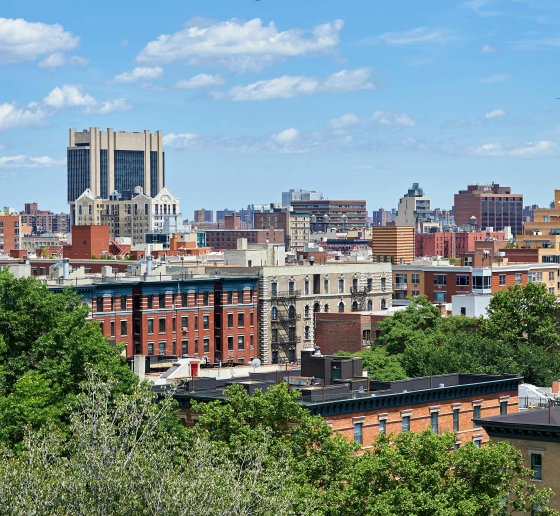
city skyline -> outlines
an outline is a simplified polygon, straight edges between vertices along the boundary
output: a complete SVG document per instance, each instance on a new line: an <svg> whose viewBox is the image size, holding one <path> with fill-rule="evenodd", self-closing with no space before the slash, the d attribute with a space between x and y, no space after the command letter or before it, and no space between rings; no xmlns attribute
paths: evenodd
<svg viewBox="0 0 560 516"><path fill-rule="evenodd" d="M221 1L192 8L174 0L164 6L147 4L139 11L111 3L111 16L100 16L108 2L98 2L99 12L69 9L64 1L52 4L6 0L0 18L0 64L4 79L0 87L0 180L5 204L20 210L26 202L36 202L56 212L66 211L66 149L68 128L112 127L117 131L163 131L168 187L182 200L185 217L195 209L238 209L253 203L281 202L281 192L293 188L322 191L327 199L366 199L369 213L381 207L391 210L412 182L419 182L435 207L452 208L453 195L470 184L501 183L524 195L525 205L549 206L549 190L540 186L554 174L560 148L555 63L560 41L553 30L560 19L560 5L550 0L507 0L435 1L421 8L413 1L402 1L398 6L359 1L348 4L309 2L303 5L288 0L279 8L264 1L239 3Z"/></svg>

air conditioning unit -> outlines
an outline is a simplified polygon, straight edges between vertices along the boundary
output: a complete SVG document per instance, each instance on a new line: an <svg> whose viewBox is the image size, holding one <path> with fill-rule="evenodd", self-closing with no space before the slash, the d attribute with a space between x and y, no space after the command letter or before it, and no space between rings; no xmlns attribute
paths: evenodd
<svg viewBox="0 0 560 516"><path fill-rule="evenodd" d="M187 327L182 327L182 332L185 333L187 332Z"/></svg>

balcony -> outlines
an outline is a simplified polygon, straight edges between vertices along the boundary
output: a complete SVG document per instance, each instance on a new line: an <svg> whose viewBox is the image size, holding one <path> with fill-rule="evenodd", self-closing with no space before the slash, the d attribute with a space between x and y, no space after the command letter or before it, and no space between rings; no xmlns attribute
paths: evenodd
<svg viewBox="0 0 560 516"><path fill-rule="evenodd" d="M302 294L300 290L287 290L285 291L281 291L271 292L271 297L276 298L291 298L298 297Z"/></svg>
<svg viewBox="0 0 560 516"><path fill-rule="evenodd" d="M301 315L299 314L295 314L291 315L287 314L278 314L276 317L271 319L272 323L294 323L301 320Z"/></svg>
<svg viewBox="0 0 560 516"><path fill-rule="evenodd" d="M408 290L408 284L406 283L395 283L394 285L394 289L397 290Z"/></svg>

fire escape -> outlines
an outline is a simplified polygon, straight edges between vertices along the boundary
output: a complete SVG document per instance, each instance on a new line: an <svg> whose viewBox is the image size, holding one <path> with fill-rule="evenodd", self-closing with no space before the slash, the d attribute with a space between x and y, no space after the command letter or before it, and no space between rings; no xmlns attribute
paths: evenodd
<svg viewBox="0 0 560 516"><path fill-rule="evenodd" d="M296 322L301 320L301 315L296 313L296 304L297 298L301 295L301 291L290 289L291 290L274 292L270 295L275 303L272 313L272 352L273 362L295 362L296 358L296 345L301 342L301 337L296 336Z"/></svg>
<svg viewBox="0 0 560 516"><path fill-rule="evenodd" d="M352 311L361 311L365 310L366 304L367 294L371 291L367 286L361 289L357 287L351 287L352 303Z"/></svg>

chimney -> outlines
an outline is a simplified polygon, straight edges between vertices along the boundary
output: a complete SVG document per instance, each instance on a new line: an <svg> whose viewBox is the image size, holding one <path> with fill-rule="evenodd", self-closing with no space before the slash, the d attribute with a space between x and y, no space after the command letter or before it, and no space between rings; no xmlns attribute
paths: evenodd
<svg viewBox="0 0 560 516"><path fill-rule="evenodd" d="M70 271L70 269L69 258L63 258L63 278L64 280L69 279Z"/></svg>
<svg viewBox="0 0 560 516"><path fill-rule="evenodd" d="M151 277L153 273L153 257L150 255L149 254L146 258L147 261L146 274L149 277Z"/></svg>

